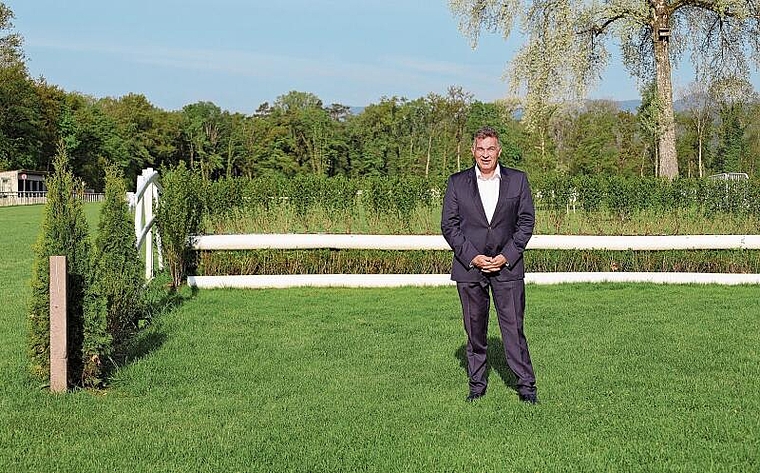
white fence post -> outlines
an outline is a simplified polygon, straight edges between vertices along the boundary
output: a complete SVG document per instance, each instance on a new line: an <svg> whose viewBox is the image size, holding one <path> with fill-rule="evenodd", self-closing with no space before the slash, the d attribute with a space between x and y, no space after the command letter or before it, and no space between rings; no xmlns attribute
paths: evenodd
<svg viewBox="0 0 760 473"><path fill-rule="evenodd" d="M153 244L154 236L153 228L155 221L155 217L153 212L154 206L158 201L161 189L158 183L158 173L151 168L147 168L142 171L141 175L137 176L137 181L136 190L134 198L135 206L135 230L138 252L143 246L145 249L145 276L147 280L153 278L154 258L154 248ZM160 239L156 233L158 259L159 269L163 268L162 254L160 246Z"/></svg>

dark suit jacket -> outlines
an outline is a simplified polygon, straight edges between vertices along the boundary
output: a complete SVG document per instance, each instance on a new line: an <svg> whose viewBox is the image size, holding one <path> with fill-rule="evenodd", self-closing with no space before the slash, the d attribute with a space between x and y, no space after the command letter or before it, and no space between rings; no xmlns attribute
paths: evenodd
<svg viewBox="0 0 760 473"><path fill-rule="evenodd" d="M477 268L469 266L471 262L479 253L488 256L504 255L508 264L497 273L487 276L503 281L524 279L524 263L522 254L533 232L535 217L534 208L529 184L525 172L501 166L501 180L498 201L490 226L487 220L478 189L475 167L454 174L449 178L444 199L441 222L442 234L454 252L451 279L458 282L482 282L487 277Z"/></svg>

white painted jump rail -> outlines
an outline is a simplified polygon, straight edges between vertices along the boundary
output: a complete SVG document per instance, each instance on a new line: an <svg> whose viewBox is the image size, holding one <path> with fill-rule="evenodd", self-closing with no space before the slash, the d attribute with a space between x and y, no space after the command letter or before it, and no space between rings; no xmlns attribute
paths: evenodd
<svg viewBox="0 0 760 473"><path fill-rule="evenodd" d="M299 249L366 249L389 250L451 250L448 244L441 235L361 235L339 234L241 234L239 235L203 235L195 238L194 249L201 250ZM697 250L720 249L760 249L760 235L687 235L665 236L616 236L534 235L527 245L527 249L628 250Z"/></svg>
<svg viewBox="0 0 760 473"><path fill-rule="evenodd" d="M150 280L153 276L154 258L154 240L155 242L159 268L163 269L163 261L159 234L152 231L155 223L154 205L158 200L161 187L158 181L159 177L158 173L151 168L147 168L142 171L141 175L137 176L136 193L129 194L130 206L134 208L134 225L138 251L143 248L145 253L145 277Z"/></svg>
<svg viewBox="0 0 760 473"><path fill-rule="evenodd" d="M200 250L306 249L446 250L451 249L441 235L356 235L334 234L248 234L244 235L209 235L196 237L194 248ZM760 235L694 235L672 236L586 236L564 235L533 235L527 249L596 250L703 250L737 249L760 250ZM384 287L453 285L448 274L297 274L285 275L188 276L188 284L200 288L280 288L305 286L322 287ZM576 272L570 273L526 273L526 283L553 284L573 282L646 282L680 284L696 283L703 284L760 284L760 274L690 273L662 272L653 273L633 272Z"/></svg>

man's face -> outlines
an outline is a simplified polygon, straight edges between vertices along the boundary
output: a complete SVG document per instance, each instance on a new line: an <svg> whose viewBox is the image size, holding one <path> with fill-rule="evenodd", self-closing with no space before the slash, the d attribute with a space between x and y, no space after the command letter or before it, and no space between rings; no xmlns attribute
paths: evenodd
<svg viewBox="0 0 760 473"><path fill-rule="evenodd" d="M473 155L480 170L484 175L489 176L495 171L501 151L497 138L492 137L476 138L473 148Z"/></svg>

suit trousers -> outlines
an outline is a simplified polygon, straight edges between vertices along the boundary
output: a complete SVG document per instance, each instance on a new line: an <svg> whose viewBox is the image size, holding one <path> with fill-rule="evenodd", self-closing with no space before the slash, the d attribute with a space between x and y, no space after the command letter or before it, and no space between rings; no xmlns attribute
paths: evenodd
<svg viewBox="0 0 760 473"><path fill-rule="evenodd" d="M484 394L487 386L487 337L490 303L489 288L493 296L507 364L517 378L517 390L521 395L536 394L535 378L526 338L523 329L523 322L525 306L525 291L524 280L498 281L489 277L486 282L456 283L463 311L464 327L468 338L466 350L470 393Z"/></svg>

